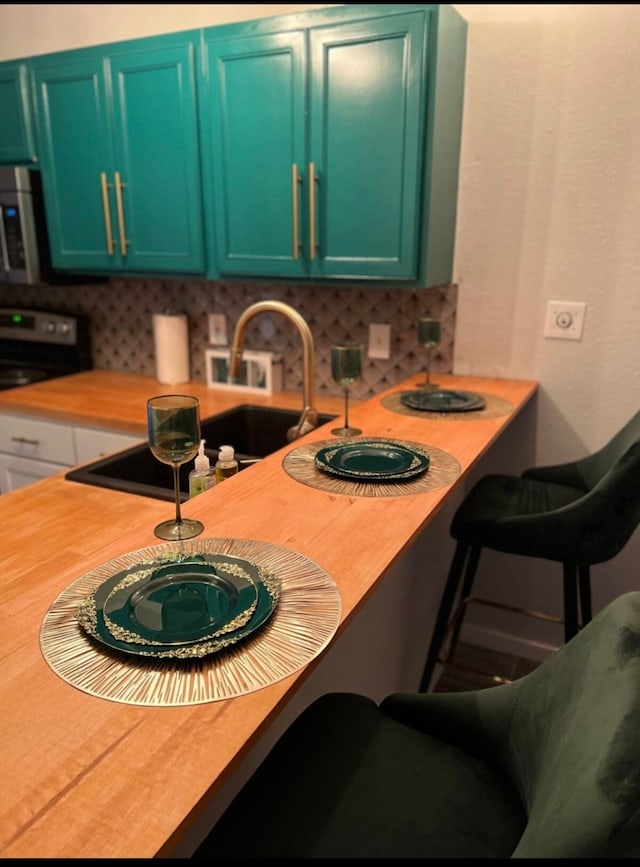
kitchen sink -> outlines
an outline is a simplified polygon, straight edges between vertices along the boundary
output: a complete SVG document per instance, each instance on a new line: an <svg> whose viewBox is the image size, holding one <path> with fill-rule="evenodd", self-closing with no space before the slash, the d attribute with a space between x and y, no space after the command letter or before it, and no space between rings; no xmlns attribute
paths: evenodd
<svg viewBox="0 0 640 867"><path fill-rule="evenodd" d="M300 411L259 406L246 404L201 420L201 435L206 441L205 450L213 467L217 459L219 446L227 444L233 445L240 471L288 444L287 432L299 419ZM69 480L169 501L174 501L172 468L154 458L147 444L143 443L70 471L64 477ZM192 460L180 467L181 500L188 500L188 476L194 465ZM318 426L333 420L335 415L318 414Z"/></svg>

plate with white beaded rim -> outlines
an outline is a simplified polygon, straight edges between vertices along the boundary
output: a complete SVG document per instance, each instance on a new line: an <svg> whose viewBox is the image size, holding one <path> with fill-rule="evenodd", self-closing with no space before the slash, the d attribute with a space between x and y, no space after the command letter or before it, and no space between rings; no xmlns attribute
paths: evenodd
<svg viewBox="0 0 640 867"><path fill-rule="evenodd" d="M421 449L385 438L367 438L322 448L316 453L315 464L319 469L347 479L376 482L393 481L412 478L426 471L430 463L430 456Z"/></svg>
<svg viewBox="0 0 640 867"><path fill-rule="evenodd" d="M435 412L463 412L484 409L486 402L483 396L476 393L464 391L443 389L430 391L418 390L403 392L400 397L401 402L406 406L412 409Z"/></svg>
<svg viewBox="0 0 640 867"><path fill-rule="evenodd" d="M216 558L208 557L206 563L196 559L160 565L144 563L139 569L130 570L106 582L109 592L101 608L105 624L113 636L123 641L161 646L183 644L210 639L243 626L250 618L258 602L257 567L239 559L221 556Z"/></svg>
<svg viewBox="0 0 640 867"><path fill-rule="evenodd" d="M245 624L229 632L219 634L215 637L194 642L178 644L144 644L121 640L112 633L104 620L104 604L110 592L109 580L105 581L91 594L80 602L76 611L76 620L85 632L98 641L112 649L139 656L172 659L187 659L202 658L220 651L250 636L266 623L276 609L281 589L281 581L275 574L255 564L251 564L257 571L257 602L249 618ZM223 557L227 555L212 555Z"/></svg>

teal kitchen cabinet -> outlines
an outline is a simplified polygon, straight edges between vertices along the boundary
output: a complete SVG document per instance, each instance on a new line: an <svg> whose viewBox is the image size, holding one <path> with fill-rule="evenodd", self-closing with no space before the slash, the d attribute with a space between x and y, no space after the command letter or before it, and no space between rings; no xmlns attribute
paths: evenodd
<svg viewBox="0 0 640 867"><path fill-rule="evenodd" d="M203 171L209 243L220 274L319 280L405 281L409 285L429 286L451 281L452 273L466 37L466 24L451 7L441 6L347 6L205 30L201 113L203 133Z"/></svg>
<svg viewBox="0 0 640 867"><path fill-rule="evenodd" d="M172 37L158 37L93 49L82 49L33 59L42 179L52 262L57 269L103 273L205 273L196 84L197 33Z"/></svg>
<svg viewBox="0 0 640 867"><path fill-rule="evenodd" d="M0 63L0 164L9 165L23 165L37 163L37 156L35 130L33 116L32 97L29 66L23 62Z"/></svg>

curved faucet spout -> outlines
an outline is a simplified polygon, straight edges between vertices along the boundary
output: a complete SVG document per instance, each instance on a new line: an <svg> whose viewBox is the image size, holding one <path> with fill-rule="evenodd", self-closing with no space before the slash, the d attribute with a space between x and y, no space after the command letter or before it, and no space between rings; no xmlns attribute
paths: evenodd
<svg viewBox="0 0 640 867"><path fill-rule="evenodd" d="M298 423L289 430L287 438L291 441L307 433L317 426L318 414L315 407L314 380L314 345L311 331L306 321L297 311L286 303L274 300L264 300L251 305L243 311L236 324L230 353L229 374L230 381L238 377L242 357L244 336L248 323L257 315L264 312L280 313L295 325L301 337L303 349L303 409Z"/></svg>

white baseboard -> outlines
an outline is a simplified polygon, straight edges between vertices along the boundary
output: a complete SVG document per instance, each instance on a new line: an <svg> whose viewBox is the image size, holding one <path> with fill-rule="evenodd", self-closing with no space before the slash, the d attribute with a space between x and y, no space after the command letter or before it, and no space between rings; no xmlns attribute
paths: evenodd
<svg viewBox="0 0 640 867"><path fill-rule="evenodd" d="M521 636L511 635L471 624L463 624L459 641L477 646L537 661L542 661L558 648L557 647L525 639Z"/></svg>

